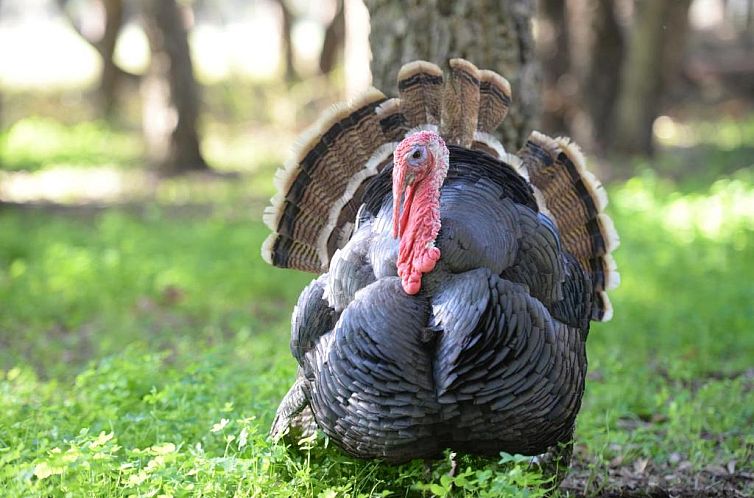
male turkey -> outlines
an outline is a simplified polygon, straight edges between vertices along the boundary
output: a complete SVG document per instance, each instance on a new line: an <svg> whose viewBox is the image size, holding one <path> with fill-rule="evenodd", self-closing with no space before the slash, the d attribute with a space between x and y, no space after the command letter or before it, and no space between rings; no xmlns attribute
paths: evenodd
<svg viewBox="0 0 754 498"><path fill-rule="evenodd" d="M321 273L302 293L293 314L291 350L299 365L296 381L280 405L271 432L275 439L288 432L307 433L318 427L349 454L394 462L437 456L446 448L488 456L505 452L538 455L559 444L569 445L582 397L587 364L585 346L590 320L609 320L613 313L606 292L620 280L610 253L619 243L610 218L602 212L608 200L600 183L585 168L582 154L567 138L552 139L534 131L517 155L507 153L492 133L507 115L511 90L505 78L460 59L452 59L446 80L438 66L421 60L404 65L398 75L399 98L388 99L374 88L350 106L339 106L325 116L304 136L298 155L276 175L277 192L263 218L274 233L263 244L262 255L272 265Z"/></svg>

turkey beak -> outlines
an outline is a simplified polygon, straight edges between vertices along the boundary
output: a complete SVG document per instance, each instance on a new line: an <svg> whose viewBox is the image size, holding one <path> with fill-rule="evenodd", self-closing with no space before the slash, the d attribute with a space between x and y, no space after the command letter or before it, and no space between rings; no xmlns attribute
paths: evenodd
<svg viewBox="0 0 754 498"><path fill-rule="evenodd" d="M408 221L408 217L413 199L414 187L413 188L414 175L406 175L407 169L405 166L398 168L398 174L393 174L393 238L398 238L402 236L405 230Z"/></svg>

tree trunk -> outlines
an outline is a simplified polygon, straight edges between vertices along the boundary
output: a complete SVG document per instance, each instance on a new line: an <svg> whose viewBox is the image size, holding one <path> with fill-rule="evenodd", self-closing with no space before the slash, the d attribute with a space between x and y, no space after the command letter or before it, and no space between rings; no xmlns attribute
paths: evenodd
<svg viewBox="0 0 754 498"><path fill-rule="evenodd" d="M621 63L624 57L624 43L622 29L617 20L615 10L615 0L590 0L591 16L591 38L589 42L590 61L583 86L583 101L588 114L597 148L604 151L610 143L613 119L621 78Z"/></svg>
<svg viewBox="0 0 754 498"><path fill-rule="evenodd" d="M330 73L336 65L339 53L342 49L345 37L345 12L343 0L338 0L336 14L326 29L319 62L320 71L324 74Z"/></svg>
<svg viewBox="0 0 754 498"><path fill-rule="evenodd" d="M671 2L668 7L666 23L664 27L666 39L662 48L664 61L663 65L663 87L666 100L680 100L688 94L688 88L684 84L682 77L689 30L689 12L691 0L676 0Z"/></svg>
<svg viewBox="0 0 754 498"><path fill-rule="evenodd" d="M539 9L540 29L538 39L538 55L542 64L543 82L542 130L550 134L562 134L568 131L567 115L570 99L568 93L563 91L564 81L568 76L570 71L570 48L566 0L540 0Z"/></svg>
<svg viewBox="0 0 754 498"><path fill-rule="evenodd" d="M295 80L297 75L294 62L294 49L292 39L293 16L290 10L286 4L285 0L276 0L281 10L281 17L282 21L281 30L281 37L284 54L285 70L285 80L291 82Z"/></svg>
<svg viewBox="0 0 754 498"><path fill-rule="evenodd" d="M103 64L100 82L99 91L100 103L103 114L108 118L112 116L116 106L119 77L118 69L114 62L113 58L118 36L123 22L123 4L122 0L103 0L103 4L105 9L105 29L101 43Z"/></svg>
<svg viewBox="0 0 754 498"><path fill-rule="evenodd" d="M618 104L618 110L613 148L622 153L649 155L653 153L652 126L657 115L663 89L664 65L667 61L664 48L672 35L666 27L675 2L688 4L689 0L636 0L634 25L626 59L623 69L623 85Z"/></svg>
<svg viewBox="0 0 754 498"><path fill-rule="evenodd" d="M93 48L97 51L102 61L102 69L97 96L103 116L107 118L111 117L116 109L118 88L123 80L138 81L140 76L125 71L115 64L113 57L116 44L124 19L124 11L123 0L101 0L104 16L104 25L101 38L93 39L83 31L79 19L70 11L69 6L72 0L56 0L62 13L76 33Z"/></svg>
<svg viewBox="0 0 754 498"><path fill-rule="evenodd" d="M166 176L179 174L194 170L204 170L208 168L200 152L197 125L199 110L198 86L194 77L186 30L183 23L184 18L175 0L141 0L145 31L150 44L151 56L150 66L142 82L143 123L149 158L160 174Z"/></svg>
<svg viewBox="0 0 754 498"><path fill-rule="evenodd" d="M370 43L372 51L371 67L374 85L388 94L397 94L396 75L401 65L414 59L424 59L446 67L449 58L464 57L483 69L490 69L500 73L510 81L513 91L513 105L500 132L504 145L514 150L523 144L535 124L539 111L539 71L535 56L531 24L534 8L534 0L510 0L505 2L490 0L365 0L371 15Z"/></svg>

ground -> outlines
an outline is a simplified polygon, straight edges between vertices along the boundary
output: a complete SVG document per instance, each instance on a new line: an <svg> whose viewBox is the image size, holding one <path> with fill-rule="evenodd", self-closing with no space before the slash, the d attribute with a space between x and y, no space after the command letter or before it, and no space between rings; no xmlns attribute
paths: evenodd
<svg viewBox="0 0 754 498"><path fill-rule="evenodd" d="M49 163L79 163L88 156L95 164L74 167L89 179L102 173L96 153L119 161L114 172L145 178L146 192L118 192L113 199L60 199L48 204L33 196L36 176L11 192L28 198L7 197L9 185L21 181L16 174L0 177L0 190L10 202L0 206L0 485L13 496L426 496L541 496L548 485L523 459L503 454L499 462L458 455L458 473L450 478L450 455L429 466L420 461L397 467L347 458L320 436L295 449L273 444L266 437L276 406L293 379L296 364L288 350L289 318L298 293L313 276L267 267L258 251L267 231L259 221L275 160L255 159L258 168L239 178L216 176L169 180L155 187L141 169L131 136L100 126L51 130L52 137L68 132L57 149L40 151L33 141L25 148L13 129L5 133L5 168L68 176L59 168L46 172ZM663 153L657 164L636 163L609 186L610 208L623 243L616 256L624 282L613 294L615 320L593 326L588 342L589 378L577 428L574 464L559 493L564 496L750 496L754 491L754 264L754 179L750 158L754 124L737 126L740 136L732 146L715 142ZM226 150L221 133L210 133L207 141L218 140L217 155ZM32 120L24 126L50 128L50 122ZM96 148L102 133L110 133L107 147ZM724 132L731 123L711 125ZM676 174L686 166L694 175Z"/></svg>

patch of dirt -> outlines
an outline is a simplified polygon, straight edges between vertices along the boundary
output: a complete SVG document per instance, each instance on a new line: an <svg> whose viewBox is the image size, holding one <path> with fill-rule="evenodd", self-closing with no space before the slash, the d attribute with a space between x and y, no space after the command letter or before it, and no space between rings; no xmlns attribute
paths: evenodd
<svg viewBox="0 0 754 498"><path fill-rule="evenodd" d="M693 470L691 463L671 456L671 463L659 465L645 459L640 459L628 465L624 465L620 462L612 462L606 467L590 468L588 462L574 460L569 474L561 486L561 491L566 492L571 496L580 497L624 498L644 497L655 498L719 497L746 498L754 497L754 473L743 471L735 461L709 465L700 471Z"/></svg>

